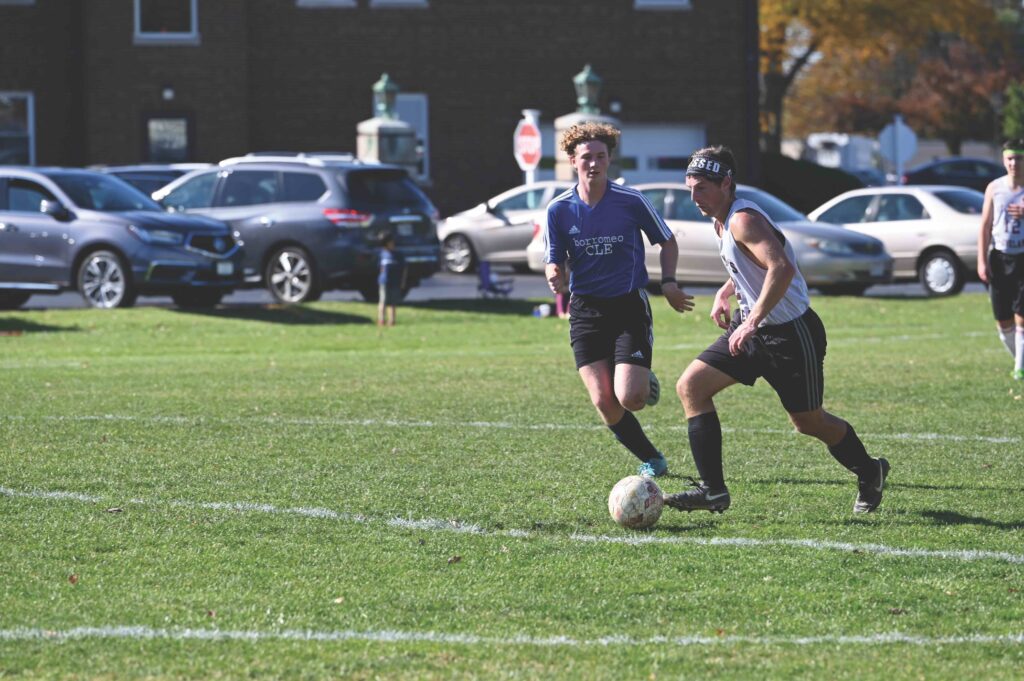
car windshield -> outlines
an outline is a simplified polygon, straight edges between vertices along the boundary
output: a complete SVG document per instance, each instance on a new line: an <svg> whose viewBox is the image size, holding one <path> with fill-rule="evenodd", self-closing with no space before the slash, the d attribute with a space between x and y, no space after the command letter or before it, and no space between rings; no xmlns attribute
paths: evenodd
<svg viewBox="0 0 1024 681"><path fill-rule="evenodd" d="M753 188L737 188L736 194L738 198L752 201L762 208L773 222L807 221L807 217L796 209L770 194L761 190Z"/></svg>
<svg viewBox="0 0 1024 681"><path fill-rule="evenodd" d="M972 215L980 215L982 211L984 196L981 192L965 189L959 190L946 190L934 192L935 196L957 212Z"/></svg>
<svg viewBox="0 0 1024 681"><path fill-rule="evenodd" d="M357 208L384 205L413 208L429 211L433 208L430 200L417 188L404 171L398 170L368 170L364 171L351 171L339 178L346 186L353 207Z"/></svg>
<svg viewBox="0 0 1024 681"><path fill-rule="evenodd" d="M133 211L148 211L163 212L162 208L146 195L118 178L97 173L70 172L54 174L49 177L72 199L77 207L93 210L110 212Z"/></svg>

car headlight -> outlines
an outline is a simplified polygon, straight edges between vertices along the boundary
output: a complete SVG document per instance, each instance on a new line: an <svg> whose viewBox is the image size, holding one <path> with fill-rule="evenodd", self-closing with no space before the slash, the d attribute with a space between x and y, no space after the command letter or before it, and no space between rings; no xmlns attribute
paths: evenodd
<svg viewBox="0 0 1024 681"><path fill-rule="evenodd" d="M847 256L857 254L851 245L845 242L832 239L809 239L805 242L811 247L829 255L840 255Z"/></svg>
<svg viewBox="0 0 1024 681"><path fill-rule="evenodd" d="M128 230L138 238L144 242L153 244L172 245L181 245L184 241L184 234L168 230L143 228L135 225L129 225Z"/></svg>

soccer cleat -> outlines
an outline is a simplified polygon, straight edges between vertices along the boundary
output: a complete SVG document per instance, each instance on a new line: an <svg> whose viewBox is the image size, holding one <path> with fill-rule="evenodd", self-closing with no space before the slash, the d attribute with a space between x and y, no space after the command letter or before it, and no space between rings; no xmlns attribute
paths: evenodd
<svg viewBox="0 0 1024 681"><path fill-rule="evenodd" d="M650 370L649 374L650 388L649 394L646 400L646 405L653 406L657 404L660 398L660 382L654 372Z"/></svg>
<svg viewBox="0 0 1024 681"><path fill-rule="evenodd" d="M644 462L639 466L637 474L644 477L659 477L667 474L668 470L667 461L663 454L659 452L657 456L649 460Z"/></svg>
<svg viewBox="0 0 1024 681"><path fill-rule="evenodd" d="M1024 381L1024 369L1015 369L1010 373L1011 377L1015 380L1019 380Z"/></svg>
<svg viewBox="0 0 1024 681"><path fill-rule="evenodd" d="M884 458L877 459L879 467L878 475L868 481L860 480L859 485L859 492L853 509L853 513L869 513L874 511L881 503L885 482L890 470L890 463Z"/></svg>
<svg viewBox="0 0 1024 681"><path fill-rule="evenodd" d="M702 482L691 479L693 483L693 488L676 494L667 495L664 500L664 504L681 511L706 510L712 512L722 513L732 505L730 495L726 487L716 490L712 490Z"/></svg>

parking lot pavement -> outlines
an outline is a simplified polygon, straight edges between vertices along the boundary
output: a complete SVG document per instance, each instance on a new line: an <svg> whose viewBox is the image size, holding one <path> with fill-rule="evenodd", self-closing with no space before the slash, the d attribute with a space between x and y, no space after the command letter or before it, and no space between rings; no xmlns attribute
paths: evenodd
<svg viewBox="0 0 1024 681"><path fill-rule="evenodd" d="M408 297L409 302L450 299L470 299L478 297L476 276L439 273L411 291ZM552 298L543 276L539 274L523 274L501 273L502 278L511 278L514 282L510 297L515 299ZM80 296L72 291L56 295L38 295L31 297L23 309L69 309L86 307ZM871 287L866 293L865 297L924 298L925 294L919 283L906 283ZM254 305L275 303L266 289L248 289L235 292L224 298L223 305ZM362 301L360 294L354 291L330 291L323 294L322 301ZM172 306L170 297L140 297L137 306ZM688 293L701 297L711 297L716 289L712 287L685 287ZM975 282L965 286L964 292L977 292L985 290L982 284ZM812 288L812 301L817 296Z"/></svg>

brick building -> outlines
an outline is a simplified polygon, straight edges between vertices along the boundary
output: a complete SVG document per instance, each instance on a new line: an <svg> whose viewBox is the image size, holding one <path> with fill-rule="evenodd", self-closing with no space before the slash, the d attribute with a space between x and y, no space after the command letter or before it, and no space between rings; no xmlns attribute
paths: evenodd
<svg viewBox="0 0 1024 681"><path fill-rule="evenodd" d="M385 71L400 85L399 114L415 127L424 149L422 181L445 215L523 181L512 155L511 136L523 108L540 109L546 156L553 155L552 120L576 108L571 78L589 63L603 80L601 108L622 120L624 173L631 181L679 174L679 166L694 148L707 142L731 144L747 171L740 179L751 181L757 163L757 0L0 0L0 162L72 165L132 163L149 160L210 161L257 150L355 150L357 123L372 116L371 86Z"/></svg>

